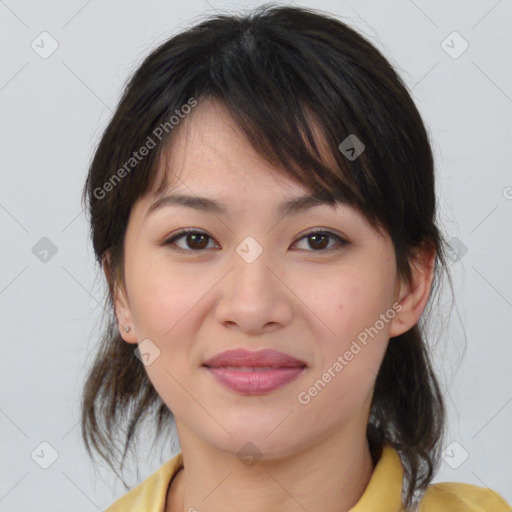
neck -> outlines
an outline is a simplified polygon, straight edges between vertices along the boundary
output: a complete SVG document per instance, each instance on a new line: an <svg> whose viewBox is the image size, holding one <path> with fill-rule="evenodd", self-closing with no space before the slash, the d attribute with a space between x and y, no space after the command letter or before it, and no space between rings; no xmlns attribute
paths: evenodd
<svg viewBox="0 0 512 512"><path fill-rule="evenodd" d="M316 512L347 512L357 503L367 486L374 468L369 446L365 435L355 438L346 432L335 434L289 456L276 459L263 458L253 465L244 465L235 454L213 448L196 437L182 425L178 425L184 468L176 477L169 491L167 512L206 510L213 512L223 512L235 508L239 512L259 512L264 509L279 512ZM351 434L361 433L359 424Z"/></svg>

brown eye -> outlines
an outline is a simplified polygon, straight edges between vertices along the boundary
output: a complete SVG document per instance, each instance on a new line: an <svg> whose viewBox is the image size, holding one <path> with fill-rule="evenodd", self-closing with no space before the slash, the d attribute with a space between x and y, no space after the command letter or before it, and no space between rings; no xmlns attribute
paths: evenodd
<svg viewBox="0 0 512 512"><path fill-rule="evenodd" d="M308 236L308 239L311 247L317 249L325 249L328 244L328 240L330 235L324 234L314 234Z"/></svg>
<svg viewBox="0 0 512 512"><path fill-rule="evenodd" d="M328 252L341 249L344 246L348 244L348 241L333 233L328 231L317 230L309 233L302 237L299 241L306 239L308 240L308 246L313 250L308 252ZM328 248L329 239L337 239L337 244Z"/></svg>
<svg viewBox="0 0 512 512"><path fill-rule="evenodd" d="M164 242L164 245L173 246L172 249L178 252L204 252L208 247L208 241L213 239L204 232L191 229L181 231ZM304 249L308 252L313 252L324 253L339 250L350 243L338 235L329 231L321 230L317 230L309 233L300 238L299 241L304 240L308 240L308 249ZM329 240L335 240L335 243L329 247ZM183 239L182 245L178 245L177 241Z"/></svg>
<svg viewBox="0 0 512 512"><path fill-rule="evenodd" d="M203 250L207 248L207 241L212 238L205 233L200 231L190 230L184 230L164 242L164 245L177 245L176 242L178 240L184 239L185 247L180 247L174 250L185 252L198 252Z"/></svg>

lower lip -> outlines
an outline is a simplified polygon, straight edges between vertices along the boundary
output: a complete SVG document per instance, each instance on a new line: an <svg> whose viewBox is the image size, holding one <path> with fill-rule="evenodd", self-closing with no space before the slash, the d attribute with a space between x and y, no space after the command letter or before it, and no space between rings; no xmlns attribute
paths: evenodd
<svg viewBox="0 0 512 512"><path fill-rule="evenodd" d="M241 393L253 395L258 395L268 393L277 389L296 379L306 367L286 367L269 370L259 371L241 371L220 367L216 368L206 367L207 370L219 381L228 388Z"/></svg>

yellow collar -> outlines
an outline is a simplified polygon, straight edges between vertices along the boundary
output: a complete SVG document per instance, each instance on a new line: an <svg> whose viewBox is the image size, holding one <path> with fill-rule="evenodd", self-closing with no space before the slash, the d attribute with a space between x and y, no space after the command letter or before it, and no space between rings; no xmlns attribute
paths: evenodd
<svg viewBox="0 0 512 512"><path fill-rule="evenodd" d="M392 446L386 444L382 450L382 454L375 467L370 480L363 494L351 512L402 512L401 496L403 472L403 467L398 454ZM168 489L172 479L183 466L183 458L181 452L166 462L153 474L110 506L104 512L125 512L129 510L143 510L147 512L164 512Z"/></svg>

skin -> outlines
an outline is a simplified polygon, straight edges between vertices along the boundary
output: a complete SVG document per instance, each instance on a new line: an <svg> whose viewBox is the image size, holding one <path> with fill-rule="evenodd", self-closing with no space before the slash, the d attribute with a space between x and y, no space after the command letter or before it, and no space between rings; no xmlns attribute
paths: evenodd
<svg viewBox="0 0 512 512"><path fill-rule="evenodd" d="M185 467L173 480L167 496L166 511L206 510L216 512L236 509L241 512L268 510L287 512L338 512L350 510L363 494L374 469L365 433L376 376L390 338L402 334L418 322L430 294L434 254L419 252L409 284L398 279L393 245L388 235L375 232L358 212L344 205L323 205L282 219L277 213L277 205L286 199L309 193L305 187L276 172L257 154L237 130L222 105L209 100L201 103L175 136L169 162L177 176L169 190L214 198L228 205L227 217L176 206L166 207L145 216L155 198L151 193L139 199L132 209L125 239L125 282L116 287L115 307L123 339L131 345L148 338L160 349L160 355L145 368L154 387L175 416ZM244 395L223 387L201 364L207 359L230 348L277 349L305 362L307 367L298 378L275 391L259 396ZM354 338L398 302L402 308L307 405L298 402L298 393L306 391L349 348ZM250 264L236 253L236 248L248 235L255 239L264 252ZM182 237L173 246L189 252L177 252L163 242L184 228L195 228L209 236L195 241ZM252 467L241 463L236 453L250 440L263 455ZM316 227L333 232L349 242L341 247L335 237L324 239L324 246L304 236ZM127 334L123 326L132 326Z"/></svg>

